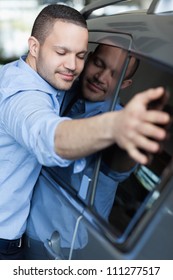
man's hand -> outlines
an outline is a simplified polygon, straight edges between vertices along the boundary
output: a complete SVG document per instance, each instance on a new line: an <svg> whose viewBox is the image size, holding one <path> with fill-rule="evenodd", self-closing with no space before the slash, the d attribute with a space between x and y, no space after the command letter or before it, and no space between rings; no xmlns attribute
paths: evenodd
<svg viewBox="0 0 173 280"><path fill-rule="evenodd" d="M168 98L165 95L165 90L160 87L155 89L150 89L144 92L137 94L127 105L122 111L118 112L120 115L115 117L116 124L115 141L120 147L126 150L133 160L142 164L146 164L149 162L150 154L158 152L160 148L160 143L166 138L167 134L166 128L164 128L170 121L170 117L168 113L161 111L162 110ZM150 106L150 104L154 104L158 100L163 101L156 106ZM117 136L117 127L119 131Z"/></svg>

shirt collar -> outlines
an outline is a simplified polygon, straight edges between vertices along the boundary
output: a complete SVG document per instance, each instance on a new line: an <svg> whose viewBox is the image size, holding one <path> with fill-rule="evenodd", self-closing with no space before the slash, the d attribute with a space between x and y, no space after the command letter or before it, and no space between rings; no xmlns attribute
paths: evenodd
<svg viewBox="0 0 173 280"><path fill-rule="evenodd" d="M102 113L108 111L110 108L111 101L109 98L108 100L96 102L86 101L85 104L85 110L86 112L91 111L93 111L97 109L95 108L99 109L100 113Z"/></svg>

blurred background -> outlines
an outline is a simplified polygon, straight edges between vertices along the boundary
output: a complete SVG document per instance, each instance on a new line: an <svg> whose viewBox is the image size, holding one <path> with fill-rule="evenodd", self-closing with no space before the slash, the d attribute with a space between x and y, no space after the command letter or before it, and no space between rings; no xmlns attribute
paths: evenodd
<svg viewBox="0 0 173 280"><path fill-rule="evenodd" d="M98 1L99 0L64 0L60 1L50 0L0 0L0 65L16 59L23 54L27 52L27 41L31 31L32 25L37 15L43 7L49 4L57 3L62 4L68 5L80 11L84 6L90 3ZM143 9L147 8L150 4L152 0L135 0L129 1L129 0L124 2L97 10L91 16L109 15L110 14L120 13L128 10Z"/></svg>

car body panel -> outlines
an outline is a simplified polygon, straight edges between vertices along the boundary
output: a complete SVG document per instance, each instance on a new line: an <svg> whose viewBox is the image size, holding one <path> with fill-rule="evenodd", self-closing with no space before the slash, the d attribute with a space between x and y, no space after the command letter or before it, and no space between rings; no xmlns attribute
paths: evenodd
<svg viewBox="0 0 173 280"><path fill-rule="evenodd" d="M133 14L118 15L107 17L103 17L102 20L94 19L88 20L89 33L97 32L102 31L100 32L119 34L119 33L130 36L132 38L132 42L130 50L135 53L157 61L164 64L169 67L172 67L173 62L173 58L171 54L171 50L173 49L173 34L172 30L173 24L173 15L147 15L147 21L146 18L146 13L141 12L137 12Z"/></svg>

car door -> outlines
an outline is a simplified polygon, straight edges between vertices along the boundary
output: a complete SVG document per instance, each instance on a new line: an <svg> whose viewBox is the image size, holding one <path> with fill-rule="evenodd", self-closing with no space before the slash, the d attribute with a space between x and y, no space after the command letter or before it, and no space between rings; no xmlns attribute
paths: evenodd
<svg viewBox="0 0 173 280"><path fill-rule="evenodd" d="M173 203L172 205L173 193L172 187L173 181L173 162L172 158L173 152L172 144L173 136L173 125L168 128L170 136L163 144L162 151L154 155L150 164L146 166L136 165L129 177L118 185L110 213L107 220L95 206L98 198L97 193L100 187L102 187L102 191L109 186L109 172L106 173L107 180L102 180L103 172L102 165L104 165L103 153L98 155L90 187L91 192L87 207L85 207L80 223L86 228L88 236L88 242L86 246L78 252L79 259L173 259L173 220L172 216L173 210ZM166 66L142 55L136 54L139 61L139 66L133 77L133 82L130 88L118 91L118 95L120 102L124 107L134 94L153 87L162 86L169 92L169 99L164 109L173 114L173 97L171 93L173 86L172 78L173 70L170 66ZM110 162L113 161L110 154ZM136 56L134 51L131 55Z"/></svg>

